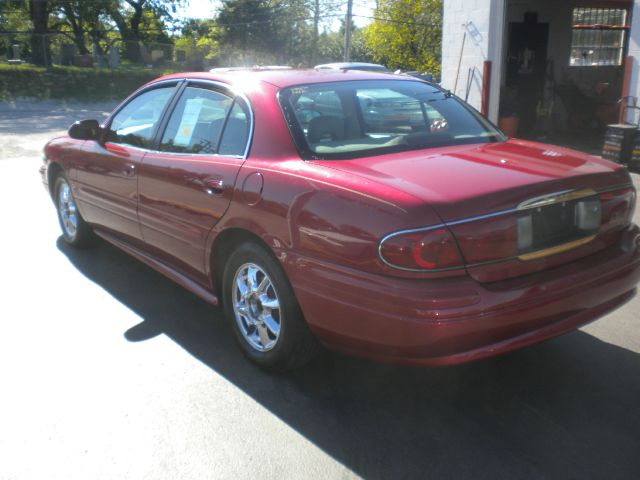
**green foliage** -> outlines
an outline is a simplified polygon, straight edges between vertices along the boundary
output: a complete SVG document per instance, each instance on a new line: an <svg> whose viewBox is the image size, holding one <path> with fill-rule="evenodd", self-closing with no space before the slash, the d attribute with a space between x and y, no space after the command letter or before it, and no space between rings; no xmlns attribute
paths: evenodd
<svg viewBox="0 0 640 480"><path fill-rule="evenodd" d="M0 32L18 32L22 33L0 35L0 56L7 56L10 46L15 43L22 44L22 57L41 64L51 65L51 59L57 59L64 45L75 44L77 53L88 54L94 50L103 55L115 48L121 51L123 70L129 64L149 63L149 56L141 52L140 46L146 47L147 54L155 49L163 49L165 62L170 62L175 50L186 52L186 62L181 68L200 68L203 59L210 65L228 66L284 64L294 67L309 67L319 63L341 61L344 55L344 20L338 32L330 29L336 22L336 4L331 0L220 0L216 18L201 20L177 21L175 17L179 7L195 0L0 0ZM438 74L442 23L442 0L378 0L376 15L379 19L363 30L352 24L351 61L376 61L392 68L415 69ZM43 89L55 96L59 87L47 85ZM80 73L65 69L64 75L75 77ZM114 90L97 80L109 93ZM181 33L173 34L174 29L181 25ZM52 69L60 76L61 70Z"/></svg>
<svg viewBox="0 0 640 480"><path fill-rule="evenodd" d="M18 31L23 32L29 30L31 26L26 11L26 2L23 0L9 0L5 2L0 0L0 32L14 32ZM26 44L29 40L29 34L13 34L0 35L0 55L6 56L11 45L16 44Z"/></svg>
<svg viewBox="0 0 640 480"><path fill-rule="evenodd" d="M344 57L344 26L338 31L325 31L319 36L318 49L318 59L317 63L341 62ZM359 29L352 24L350 60L356 62L373 62L374 58L366 42L365 29Z"/></svg>
<svg viewBox="0 0 640 480"><path fill-rule="evenodd" d="M221 30L220 42L222 50L221 62L228 65L287 64L294 66L308 63L311 56L311 47L312 27L309 21L312 15L308 3L304 0L223 0L217 20Z"/></svg>
<svg viewBox="0 0 640 480"><path fill-rule="evenodd" d="M59 52L63 44L74 43L79 54L90 54L93 46L101 53L106 53L115 43L130 60L140 60L139 45L145 45L150 49L161 48L165 50L165 57L170 57L173 38L168 33L168 24L172 22L178 7L185 4L186 0L0 0L0 33L15 31L25 32L14 35L0 35L0 53L6 53L9 44L18 43L23 45L23 55L44 62L43 49L46 49L47 64L50 64L50 48L55 56Z"/></svg>
<svg viewBox="0 0 640 480"><path fill-rule="evenodd" d="M365 29L366 44L374 59L392 69L401 68L407 70L415 70L438 74L440 70L441 42L442 32L442 0L379 0L375 17L381 20L376 20Z"/></svg>
<svg viewBox="0 0 640 480"><path fill-rule="evenodd" d="M185 24L182 30L182 35L174 41L175 51L182 50L188 57L195 56L209 60L214 60L220 55L220 45L218 39L221 35L221 31L213 20L202 20L204 21L191 20Z"/></svg>
<svg viewBox="0 0 640 480"><path fill-rule="evenodd" d="M149 69L139 66L125 66L121 69L114 71L74 67L61 67L45 68L26 64L20 65L12 65L0 64L0 101L10 101L17 97L27 97L43 99L71 98L81 100L92 101L118 99L122 99L140 86L159 76L177 71L175 68L155 69Z"/></svg>

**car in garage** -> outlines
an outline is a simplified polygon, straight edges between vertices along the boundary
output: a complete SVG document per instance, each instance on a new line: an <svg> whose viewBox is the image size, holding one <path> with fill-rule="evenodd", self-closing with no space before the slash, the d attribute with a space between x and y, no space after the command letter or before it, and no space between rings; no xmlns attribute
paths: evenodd
<svg viewBox="0 0 640 480"><path fill-rule="evenodd" d="M450 92L411 77L355 71L259 70L171 74L147 83L123 101L104 123L83 119L70 127L68 134L46 144L41 175L56 207L64 240L75 247L89 246L97 235L162 273L211 304L222 307L239 346L249 359L266 368L290 368L308 363L321 345L377 360L417 365L453 365L504 353L571 331L622 305L634 295L640 278L640 230L631 221L637 197L628 172L622 166L568 149L505 137L497 128Z"/></svg>

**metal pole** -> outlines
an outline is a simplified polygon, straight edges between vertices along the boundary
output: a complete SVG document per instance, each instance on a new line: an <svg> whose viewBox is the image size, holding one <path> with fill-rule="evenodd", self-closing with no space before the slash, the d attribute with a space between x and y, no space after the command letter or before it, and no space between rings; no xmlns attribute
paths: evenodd
<svg viewBox="0 0 640 480"><path fill-rule="evenodd" d="M463 24L464 29L465 27L462 43L459 57L458 62L457 70L453 92L455 96L457 93L458 80L459 78L462 60L463 57L467 34L467 24Z"/></svg>
<svg viewBox="0 0 640 480"><path fill-rule="evenodd" d="M315 66L317 59L317 51L318 41L319 27L320 11L320 7L319 0L314 0L313 24L314 26L312 41L312 66Z"/></svg>
<svg viewBox="0 0 640 480"><path fill-rule="evenodd" d="M345 25L345 37L344 62L350 62L351 33L352 11L353 4L353 0L348 0L347 11Z"/></svg>
<svg viewBox="0 0 640 480"><path fill-rule="evenodd" d="M487 118L488 118L490 97L491 83L492 61L485 61L483 65L482 95L481 100L481 114Z"/></svg>

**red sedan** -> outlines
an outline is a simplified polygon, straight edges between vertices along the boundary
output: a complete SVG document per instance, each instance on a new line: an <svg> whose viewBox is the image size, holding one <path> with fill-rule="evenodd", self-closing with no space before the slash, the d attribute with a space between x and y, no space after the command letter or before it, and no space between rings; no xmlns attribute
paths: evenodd
<svg viewBox="0 0 640 480"><path fill-rule="evenodd" d="M632 298L640 278L640 230L631 221L637 197L626 169L618 165L567 149L508 138L451 93L411 77L351 71L265 71L166 75L144 86L127 98L101 126L93 119L75 123L67 135L47 143L42 175L56 206L65 241L74 246L86 246L97 234L211 303L222 305L244 354L261 366L283 368L301 365L313 356L319 344L380 360L423 365L455 364L506 352L570 331L607 313Z"/></svg>

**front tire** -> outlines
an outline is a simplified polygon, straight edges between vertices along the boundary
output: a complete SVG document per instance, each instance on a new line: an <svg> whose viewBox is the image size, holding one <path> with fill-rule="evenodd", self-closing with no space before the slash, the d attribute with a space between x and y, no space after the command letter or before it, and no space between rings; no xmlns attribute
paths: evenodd
<svg viewBox="0 0 640 480"><path fill-rule="evenodd" d="M80 214L70 185L66 176L61 172L56 178L54 191L55 195L54 199L60 225L65 242L72 246L81 248L90 245L93 239L91 228L84 220Z"/></svg>
<svg viewBox="0 0 640 480"><path fill-rule="evenodd" d="M287 278L279 263L267 249L253 242L248 242L241 245L228 259L223 276L223 301L226 315L239 345L243 352L251 361L264 368L281 370L300 367L309 362L318 351L318 342L310 331Z"/></svg>

